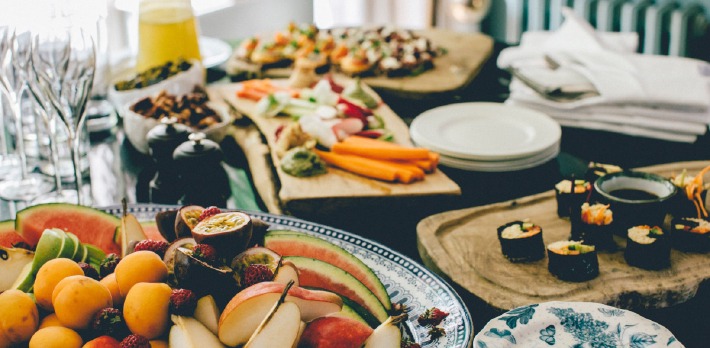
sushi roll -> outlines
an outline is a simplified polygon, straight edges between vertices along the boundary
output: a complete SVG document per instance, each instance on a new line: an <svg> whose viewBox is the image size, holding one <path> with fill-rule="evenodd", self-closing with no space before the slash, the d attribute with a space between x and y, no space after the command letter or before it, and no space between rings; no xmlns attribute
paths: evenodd
<svg viewBox="0 0 710 348"><path fill-rule="evenodd" d="M624 171L623 169L617 165L607 164L595 162L589 162L587 170L585 177L589 182L593 182L597 179L607 174Z"/></svg>
<svg viewBox="0 0 710 348"><path fill-rule="evenodd" d="M583 180L571 180L565 179L556 184L555 188L557 204L557 213L560 218L574 216L573 214L577 214L582 203L586 201L592 189L590 182Z"/></svg>
<svg viewBox="0 0 710 348"><path fill-rule="evenodd" d="M594 246L599 250L607 250L612 251L616 249L616 245L613 238L614 232L613 217L613 213L609 205L597 203L591 205L586 202L581 205L580 212L580 217L579 221L573 221L572 240L582 240L585 244Z"/></svg>
<svg viewBox="0 0 710 348"><path fill-rule="evenodd" d="M702 176L698 177L689 175L685 169L679 174L669 178L672 183L678 188L678 194L673 197L673 200L671 213L676 217L687 217L692 216L702 218L708 218L707 210L701 209L701 205L704 208L708 189L710 185L703 183Z"/></svg>
<svg viewBox="0 0 710 348"><path fill-rule="evenodd" d="M702 253L710 251L710 224L707 220L696 218L677 218L672 221L671 239L673 247L679 250L689 252L700 252Z"/></svg>
<svg viewBox="0 0 710 348"><path fill-rule="evenodd" d="M501 226L497 230L502 252L505 257L512 262L525 262L536 261L544 258L545 254L544 245L542 237L542 228L530 222L514 221Z"/></svg>
<svg viewBox="0 0 710 348"><path fill-rule="evenodd" d="M578 282L590 280L598 276L599 272L599 267L596 250L594 246L584 244L578 241L559 241L547 245L548 255L548 271L559 279L567 281Z"/></svg>
<svg viewBox="0 0 710 348"><path fill-rule="evenodd" d="M627 245L624 253L624 257L628 264L637 267L645 269L656 270L662 269L670 266L670 240L660 227L656 226L641 225L630 228L627 233Z"/></svg>

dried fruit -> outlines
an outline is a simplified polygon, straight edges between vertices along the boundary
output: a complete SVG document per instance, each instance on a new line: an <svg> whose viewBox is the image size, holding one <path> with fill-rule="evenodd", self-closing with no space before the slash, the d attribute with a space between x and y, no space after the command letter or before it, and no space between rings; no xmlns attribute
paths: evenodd
<svg viewBox="0 0 710 348"><path fill-rule="evenodd" d="M96 280L100 280L99 272L92 266L84 262L80 262L78 263L79 267L83 270L85 276Z"/></svg>
<svg viewBox="0 0 710 348"><path fill-rule="evenodd" d="M428 325L435 326L440 324L449 314L449 313L442 311L435 307L427 310L422 314L417 319L420 325Z"/></svg>
<svg viewBox="0 0 710 348"><path fill-rule="evenodd" d="M205 208L200 215L198 219L200 221L201 221L211 216L221 213L221 211L218 207L214 206L210 206L210 207Z"/></svg>
<svg viewBox="0 0 710 348"><path fill-rule="evenodd" d="M194 313L197 303L197 297L192 290L185 289L173 289L170 298L170 309L173 314L179 315L190 316Z"/></svg>
<svg viewBox="0 0 710 348"><path fill-rule="evenodd" d="M115 308L110 307L102 309L96 313L92 322L92 329L99 335L107 335L118 339L122 339L130 333L126 325L121 310Z"/></svg>
<svg viewBox="0 0 710 348"><path fill-rule="evenodd" d="M428 331L428 335L430 336L431 340L434 340L440 337L445 336L445 331L442 327L436 326L431 326Z"/></svg>
<svg viewBox="0 0 710 348"><path fill-rule="evenodd" d="M403 348L421 348L421 346L417 343L410 340L408 338L404 338L401 342L400 347Z"/></svg>
<svg viewBox="0 0 710 348"><path fill-rule="evenodd" d="M120 344L120 348L151 348L149 340L141 335L131 334L122 340Z"/></svg>
<svg viewBox="0 0 710 348"><path fill-rule="evenodd" d="M244 270L244 274L242 278L242 283L245 288L258 283L273 280L274 274L268 266L261 264L251 264Z"/></svg>
<svg viewBox="0 0 710 348"><path fill-rule="evenodd" d="M193 256L211 265L215 264L217 260L217 251L212 245L206 244L198 244L193 247Z"/></svg>
<svg viewBox="0 0 710 348"><path fill-rule="evenodd" d="M134 249L134 253L136 251L146 250L154 252L162 258L164 257L166 251L169 246L168 242L163 241L159 241L147 239L137 243Z"/></svg>
<svg viewBox="0 0 710 348"><path fill-rule="evenodd" d="M121 261L121 257L116 254L112 253L106 256L101 262L99 271L101 278L103 278L110 274L114 272L116 265Z"/></svg>

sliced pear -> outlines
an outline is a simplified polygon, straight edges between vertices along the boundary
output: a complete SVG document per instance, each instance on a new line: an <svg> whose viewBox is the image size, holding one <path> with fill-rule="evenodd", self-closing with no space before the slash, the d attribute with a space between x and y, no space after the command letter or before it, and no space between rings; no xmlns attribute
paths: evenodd
<svg viewBox="0 0 710 348"><path fill-rule="evenodd" d="M399 348L401 345L401 332L398 325L404 318L406 314L393 317L391 316L376 328L364 343L363 348Z"/></svg>
<svg viewBox="0 0 710 348"><path fill-rule="evenodd" d="M29 265L30 269L34 256L34 252L26 249L18 248L10 248L0 247L0 292L13 288L12 286L22 273L24 268Z"/></svg>
<svg viewBox="0 0 710 348"><path fill-rule="evenodd" d="M294 281L294 286L299 286L299 275L298 270L295 264L288 260L284 260L278 268L273 280L275 282L285 284L289 283L290 281Z"/></svg>
<svg viewBox="0 0 710 348"><path fill-rule="evenodd" d="M197 302L196 308L193 315L195 319L199 321L206 327L214 334L217 335L218 333L218 324L220 312L214 299L211 295L207 295L200 298Z"/></svg>
<svg viewBox="0 0 710 348"><path fill-rule="evenodd" d="M175 325L171 328L169 338L169 346L174 347L215 348L221 348L225 347L219 340L210 330L197 320L191 317L172 315L171 319Z"/></svg>
<svg viewBox="0 0 710 348"><path fill-rule="evenodd" d="M287 294L294 282L289 282L278 300L266 316L259 325L245 345L245 348L291 348L297 341L301 326L301 313L297 304L290 302L284 302Z"/></svg>
<svg viewBox="0 0 710 348"><path fill-rule="evenodd" d="M129 244L134 241L139 242L147 238L140 223L134 215L127 213L127 203L125 197L122 201L123 209L121 220L120 232L121 240L120 244L123 258L129 253Z"/></svg>

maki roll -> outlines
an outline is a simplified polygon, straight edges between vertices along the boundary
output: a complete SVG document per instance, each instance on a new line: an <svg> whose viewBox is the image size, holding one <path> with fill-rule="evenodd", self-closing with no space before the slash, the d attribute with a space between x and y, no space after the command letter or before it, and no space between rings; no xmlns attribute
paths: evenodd
<svg viewBox="0 0 710 348"><path fill-rule="evenodd" d="M627 233L627 245L624 253L624 257L629 265L645 269L656 270L662 269L670 266L670 242L667 234L665 234L661 228L657 226L651 227L647 225L642 225L630 228Z"/></svg>
<svg viewBox="0 0 710 348"><path fill-rule="evenodd" d="M680 174L672 177L669 179L678 189L678 193L673 199L673 207L671 212L675 217L686 216L684 217L693 216L701 218L708 218L708 213L704 206L706 201L707 191L710 185L704 183L702 173L695 176L689 175L685 169Z"/></svg>
<svg viewBox="0 0 710 348"><path fill-rule="evenodd" d="M707 220L696 218L677 218L672 221L672 228L671 232L672 246L679 250L689 252L702 252L702 253L710 251L710 224Z"/></svg>
<svg viewBox="0 0 710 348"><path fill-rule="evenodd" d="M579 221L573 221L572 240L582 240L585 244L594 246L599 250L616 250L616 245L613 239L614 230L613 221L613 213L608 205L598 203L590 204L586 202L581 205L580 212L580 217Z"/></svg>
<svg viewBox="0 0 710 348"><path fill-rule="evenodd" d="M505 257L512 262L526 262L539 260L544 258L545 253L541 227L530 222L514 221L501 226L497 230L502 252Z"/></svg>
<svg viewBox="0 0 710 348"><path fill-rule="evenodd" d="M573 214L577 214L582 203L586 201L591 191L592 186L587 180L569 180L565 179L556 184L555 188L557 204L557 213L560 218L573 216Z"/></svg>
<svg viewBox="0 0 710 348"><path fill-rule="evenodd" d="M598 276L599 272L599 266L595 247L591 245L586 245L578 241L558 241L547 246L548 254L548 271L561 280L577 282L590 280Z"/></svg>

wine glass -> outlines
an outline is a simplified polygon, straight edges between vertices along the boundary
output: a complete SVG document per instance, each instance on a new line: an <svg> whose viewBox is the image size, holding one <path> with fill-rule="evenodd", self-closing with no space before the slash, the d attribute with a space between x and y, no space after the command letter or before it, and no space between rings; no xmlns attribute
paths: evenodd
<svg viewBox="0 0 710 348"><path fill-rule="evenodd" d="M15 176L19 174L19 160L18 156L10 151L11 150L8 146L9 142L8 135L5 123L5 116L2 107L2 100L0 100L0 125L3 129L0 133L0 180L7 178L11 176ZM1 63L9 53L10 38L12 33L10 28L6 26L2 26L0 29L0 58Z"/></svg>
<svg viewBox="0 0 710 348"><path fill-rule="evenodd" d="M23 117L34 117L34 115L23 115L22 110L23 98L28 89L28 68L30 68L31 44L31 33L27 31L21 32L14 31L9 40L9 47L10 55L5 55L1 57L0 89L5 95L13 112L15 127L15 149L19 157L20 171L20 177L8 178L0 183L0 197L6 200L19 201L27 201L35 198L42 194L49 192L54 188L50 179L39 173L33 173L29 170L25 148Z"/></svg>

